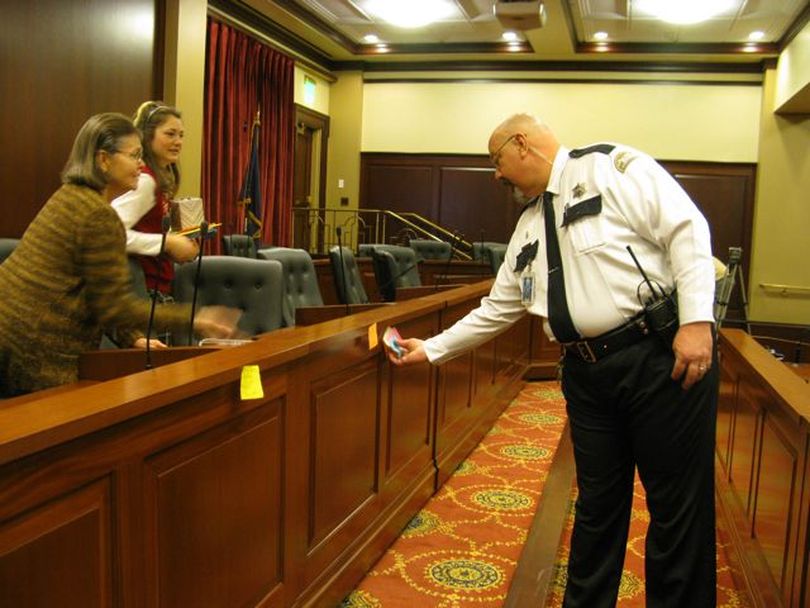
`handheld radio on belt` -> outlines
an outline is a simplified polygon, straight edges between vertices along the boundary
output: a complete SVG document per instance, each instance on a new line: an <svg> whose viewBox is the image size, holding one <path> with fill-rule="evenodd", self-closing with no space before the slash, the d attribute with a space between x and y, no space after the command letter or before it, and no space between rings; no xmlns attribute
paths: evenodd
<svg viewBox="0 0 810 608"><path fill-rule="evenodd" d="M650 291L650 297L643 303L645 320L648 328L659 337L667 348L671 348L676 333L679 327L677 305L674 291L667 295L661 286L656 284L657 290L646 274L632 250L628 244L627 249ZM642 297L637 293L640 303Z"/></svg>

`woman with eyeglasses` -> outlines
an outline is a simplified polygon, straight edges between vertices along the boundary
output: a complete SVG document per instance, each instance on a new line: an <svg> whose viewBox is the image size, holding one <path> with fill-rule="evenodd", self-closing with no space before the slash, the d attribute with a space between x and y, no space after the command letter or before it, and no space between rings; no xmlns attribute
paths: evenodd
<svg viewBox="0 0 810 608"><path fill-rule="evenodd" d="M0 284L5 289L0 304L0 393L5 397L77 381L79 354L97 348L103 331L116 329L125 346L146 346L140 329L146 327L149 315L149 300L139 298L132 292L125 248L126 238L124 228L110 204L113 199L136 186L141 172L141 143L138 131L127 117L120 114L107 113L92 116L80 129L61 177L63 184L48 200L28 227L15 250L0 267ZM201 308L194 320L195 330L207 336L226 337L234 332L234 311L220 307ZM191 311L189 305L168 305L159 308L155 315L155 328L186 328Z"/></svg>
<svg viewBox="0 0 810 608"><path fill-rule="evenodd" d="M160 302L169 299L174 272L173 263L192 261L200 251L196 241L170 232L166 235L164 256L158 258L162 239L162 218L170 213L169 205L180 184L179 155L182 149L184 129L180 111L159 101L147 101L140 105L134 116L134 124L140 130L142 138L144 166L136 187L113 201L112 206L121 219L127 234L127 253L137 256L144 271L147 289L157 289Z"/></svg>

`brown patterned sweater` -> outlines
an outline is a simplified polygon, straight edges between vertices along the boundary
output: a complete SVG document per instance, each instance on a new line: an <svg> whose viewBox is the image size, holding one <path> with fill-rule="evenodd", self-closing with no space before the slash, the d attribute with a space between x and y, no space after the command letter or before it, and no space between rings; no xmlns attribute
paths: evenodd
<svg viewBox="0 0 810 608"><path fill-rule="evenodd" d="M43 389L77 380L79 354L98 347L103 328L123 330L130 344L147 325L150 301L139 298L132 292L125 250L125 231L116 213L99 193L89 188L68 184L56 191L28 227L15 251L0 267L0 285L3 295L0 301L0 392L13 393ZM189 325L190 305L164 305L156 308L155 329L182 329Z"/></svg>

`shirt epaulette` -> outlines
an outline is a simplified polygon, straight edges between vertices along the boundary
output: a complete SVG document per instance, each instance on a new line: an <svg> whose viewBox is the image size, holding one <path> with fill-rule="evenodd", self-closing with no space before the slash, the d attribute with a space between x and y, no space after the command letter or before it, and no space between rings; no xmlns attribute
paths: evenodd
<svg viewBox="0 0 810 608"><path fill-rule="evenodd" d="M572 158L579 158L588 154L595 152L606 154L610 154L614 150L616 146L612 144L596 144L584 148L574 149L569 152L569 156Z"/></svg>

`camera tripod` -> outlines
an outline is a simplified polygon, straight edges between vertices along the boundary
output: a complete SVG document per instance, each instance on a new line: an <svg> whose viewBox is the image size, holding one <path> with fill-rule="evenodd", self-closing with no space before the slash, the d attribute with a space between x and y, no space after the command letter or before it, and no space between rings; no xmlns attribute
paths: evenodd
<svg viewBox="0 0 810 608"><path fill-rule="evenodd" d="M714 310L716 325L718 329L725 320L727 310L735 284L739 284L740 295L743 307L743 321L747 333L752 333L748 319L748 303L746 294L745 283L741 265L742 247L730 247L727 269L725 276L717 281Z"/></svg>

